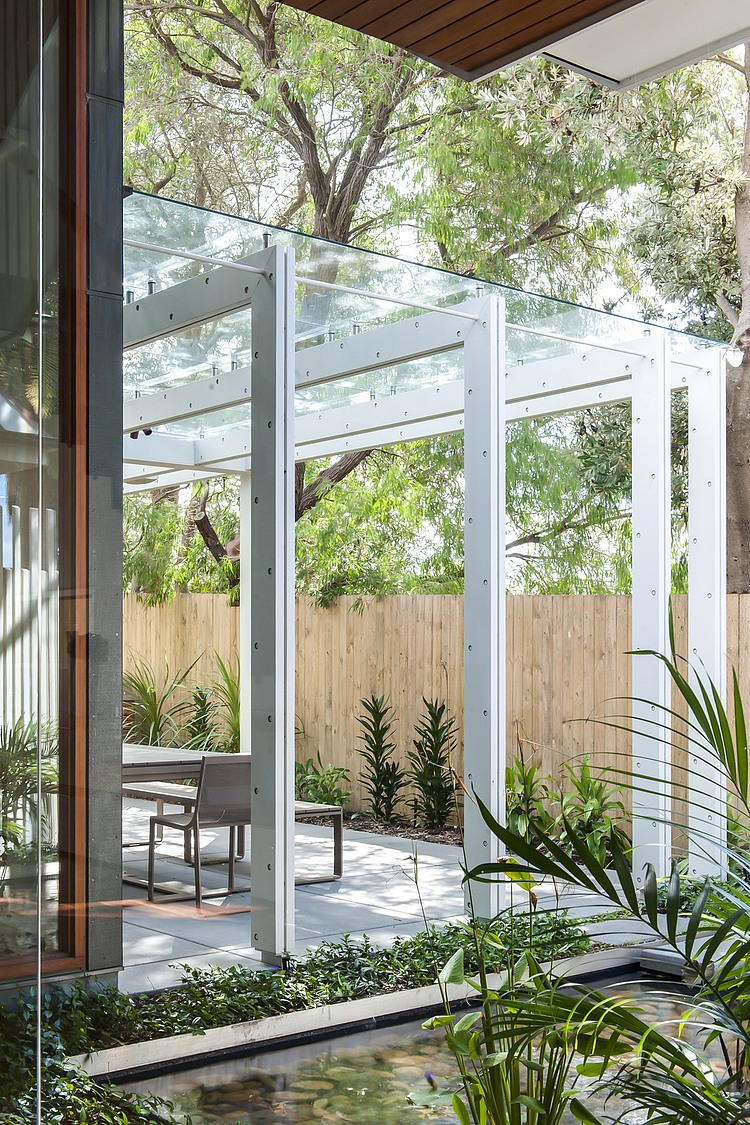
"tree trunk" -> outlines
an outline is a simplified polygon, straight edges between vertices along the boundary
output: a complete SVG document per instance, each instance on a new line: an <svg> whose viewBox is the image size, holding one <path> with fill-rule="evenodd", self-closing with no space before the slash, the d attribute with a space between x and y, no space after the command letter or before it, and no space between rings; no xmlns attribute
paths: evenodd
<svg viewBox="0 0 750 1125"><path fill-rule="evenodd" d="M750 43L744 47L744 65L747 94L741 181L735 195L735 233L741 280L741 305L733 341L742 350L742 362L739 367L727 366L727 588L729 593L750 593Z"/></svg>

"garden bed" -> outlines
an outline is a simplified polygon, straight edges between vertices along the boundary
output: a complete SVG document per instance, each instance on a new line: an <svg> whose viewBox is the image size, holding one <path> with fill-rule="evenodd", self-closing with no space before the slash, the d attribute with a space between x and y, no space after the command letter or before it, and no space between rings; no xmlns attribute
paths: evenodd
<svg viewBox="0 0 750 1125"><path fill-rule="evenodd" d="M220 1056L224 1058L251 1053L262 1048L325 1038L368 1027L398 1023L444 1011L443 995L437 983L426 986L315 1007L198 1031L71 1056L66 1060L93 1077L133 1077L198 1065ZM610 973L624 971L639 964L638 947L631 946L606 948L542 966L543 970L563 972L568 979L600 978ZM476 991L468 984L445 986L452 1005L458 1007L476 1002ZM487 979L490 989L499 985L502 977L492 973Z"/></svg>

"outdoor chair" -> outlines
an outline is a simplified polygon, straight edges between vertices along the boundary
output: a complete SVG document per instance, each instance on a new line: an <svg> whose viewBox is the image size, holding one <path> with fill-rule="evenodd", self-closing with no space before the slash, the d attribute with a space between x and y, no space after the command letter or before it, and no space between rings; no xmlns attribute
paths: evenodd
<svg viewBox="0 0 750 1125"><path fill-rule="evenodd" d="M191 812L159 814L150 817L148 853L148 899L153 902L155 889L173 897L172 892L155 884L154 875L156 847L162 827L173 828L183 832L185 837L185 855L191 843L194 872L194 894L196 907L200 909L202 898L223 896L250 888L235 888L236 830L250 823L251 755L237 754L219 758L203 758L194 806ZM226 827L229 831L228 872L228 885L226 889L204 893L202 886L200 839L200 830Z"/></svg>

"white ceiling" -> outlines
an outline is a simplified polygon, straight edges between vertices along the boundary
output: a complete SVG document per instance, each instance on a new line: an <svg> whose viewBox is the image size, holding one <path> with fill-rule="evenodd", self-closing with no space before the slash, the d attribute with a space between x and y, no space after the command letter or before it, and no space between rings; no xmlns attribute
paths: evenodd
<svg viewBox="0 0 750 1125"><path fill-rule="evenodd" d="M750 0L643 0L633 6L547 47L544 54L618 89L632 86L750 39Z"/></svg>

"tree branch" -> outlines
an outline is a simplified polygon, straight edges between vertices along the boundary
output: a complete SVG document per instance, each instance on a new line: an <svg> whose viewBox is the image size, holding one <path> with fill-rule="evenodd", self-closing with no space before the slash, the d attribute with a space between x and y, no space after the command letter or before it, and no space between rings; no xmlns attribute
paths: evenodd
<svg viewBox="0 0 750 1125"><path fill-rule="evenodd" d="M737 327L739 320L739 312L723 292L719 292L716 296L716 305L729 322L733 329Z"/></svg>
<svg viewBox="0 0 750 1125"><path fill-rule="evenodd" d="M304 478L305 464L299 461L295 467L295 521L297 521L317 504L333 486L344 479L376 451L369 449L345 454L319 473L311 483L304 487Z"/></svg>

